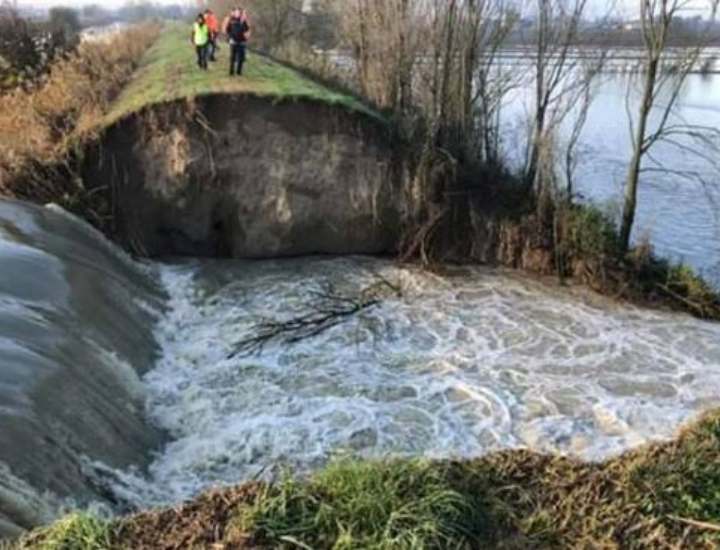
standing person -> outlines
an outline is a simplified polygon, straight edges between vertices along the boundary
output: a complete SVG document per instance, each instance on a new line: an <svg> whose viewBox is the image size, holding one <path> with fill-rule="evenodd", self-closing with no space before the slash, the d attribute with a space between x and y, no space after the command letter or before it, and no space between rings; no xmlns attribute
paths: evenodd
<svg viewBox="0 0 720 550"><path fill-rule="evenodd" d="M250 30L247 14L244 9L236 8L232 13L230 18L226 26L225 31L228 36L231 50L230 75L242 75L243 68L246 58L246 47L249 36Z"/></svg>
<svg viewBox="0 0 720 550"><path fill-rule="evenodd" d="M208 55L211 62L215 62L216 58L215 54L219 49L218 41L219 31L219 24L217 18L211 9L206 9L204 18L209 30L209 46L208 44L209 51Z"/></svg>
<svg viewBox="0 0 720 550"><path fill-rule="evenodd" d="M208 70L208 50L210 38L210 32L205 20L204 15L200 12L193 26L192 37L191 39L196 49L198 66L204 70Z"/></svg>

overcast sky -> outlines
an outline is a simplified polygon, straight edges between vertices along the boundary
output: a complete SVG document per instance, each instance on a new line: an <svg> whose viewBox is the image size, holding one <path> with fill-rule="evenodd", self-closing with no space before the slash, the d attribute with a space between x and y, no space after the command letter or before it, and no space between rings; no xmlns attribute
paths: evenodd
<svg viewBox="0 0 720 550"><path fill-rule="evenodd" d="M118 7L128 3L128 0L19 0L19 4L24 6L45 8L59 5L75 7L91 4L98 4L108 7ZM639 0L608 0L616 6L616 11L624 17L636 17L639 12ZM694 12L698 14L707 13L708 0L688 0L683 3L688 7L682 15L690 16ZM589 17L606 14L608 2L604 0L589 0L587 13ZM149 0L154 3L192 5L204 4L203 0Z"/></svg>
<svg viewBox="0 0 720 550"><path fill-rule="evenodd" d="M118 7L128 3L128 0L19 0L18 4L22 6L45 8L62 5L63 6L80 7L85 5L96 4L110 8ZM196 5L198 0L150 0L151 3L164 4Z"/></svg>

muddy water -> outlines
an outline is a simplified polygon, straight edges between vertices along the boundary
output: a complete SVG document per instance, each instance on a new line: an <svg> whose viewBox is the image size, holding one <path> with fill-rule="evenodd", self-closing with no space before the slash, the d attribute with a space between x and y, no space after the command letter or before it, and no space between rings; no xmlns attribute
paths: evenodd
<svg viewBox="0 0 720 550"><path fill-rule="evenodd" d="M67 508L101 505L110 512L177 502L211 486L276 475L285 465L307 472L343 452L363 456L476 456L500 448L527 447L599 460L651 439L668 437L683 422L706 408L720 405L720 325L700 322L681 315L644 311L587 295L543 286L508 273L467 268L441 278L376 258L310 258L266 262L218 261L135 264L83 224L58 211L0 201L0 536L49 520ZM282 320L309 312L315 292L331 282L339 291L352 295L373 282L379 274L402 288L402 296L386 298L381 304L316 337L291 346L269 343L261 354L229 358L236 342L255 333L257 323L265 319Z"/></svg>
<svg viewBox="0 0 720 550"><path fill-rule="evenodd" d="M95 503L114 508L120 504L106 482L102 469L141 467L149 461L149 450L160 445L160 432L145 419L144 406L147 397L139 374L154 365L159 349L151 333L162 303L162 290L151 271L127 259L84 224L59 211L4 201L0 203L0 538L53 518L62 507Z"/></svg>
<svg viewBox="0 0 720 550"><path fill-rule="evenodd" d="M150 484L142 483L140 501L172 502L208 486L275 474L285 466L307 472L335 454L471 457L502 448L527 447L599 460L646 441L671 436L678 426L701 410L720 404L720 325L705 323L679 315L644 311L589 296L573 295L503 273L467 268L451 276L439 277L371 258L315 259L268 262L207 262L158 268L170 298L170 313L159 325L157 336L163 348L162 360L144 378L149 396L148 411L155 422L169 431L173 440L151 466ZM310 311L313 293L328 283L351 295L371 283L379 274L403 288L403 294L317 337L293 346L270 344L259 355L228 359L235 343L252 333L262 319L286 320Z"/></svg>

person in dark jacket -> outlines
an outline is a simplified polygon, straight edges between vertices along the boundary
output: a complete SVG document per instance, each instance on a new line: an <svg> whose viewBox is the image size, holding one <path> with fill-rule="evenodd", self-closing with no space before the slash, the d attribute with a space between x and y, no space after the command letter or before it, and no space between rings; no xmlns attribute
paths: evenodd
<svg viewBox="0 0 720 550"><path fill-rule="evenodd" d="M244 9L238 9L234 9L229 20L226 25L225 30L229 40L231 53L230 58L230 75L242 75L244 65L246 58L246 51L247 43L250 33L250 27L247 15Z"/></svg>

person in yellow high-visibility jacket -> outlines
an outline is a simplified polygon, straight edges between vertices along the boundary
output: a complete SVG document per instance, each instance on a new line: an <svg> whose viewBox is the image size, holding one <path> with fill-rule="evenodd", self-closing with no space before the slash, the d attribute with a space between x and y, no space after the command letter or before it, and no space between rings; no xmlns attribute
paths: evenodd
<svg viewBox="0 0 720 550"><path fill-rule="evenodd" d="M196 49L197 55L197 62L199 67L204 70L208 70L208 55L210 40L210 30L205 20L204 14L200 13L197 18L193 26L192 35L191 40Z"/></svg>

